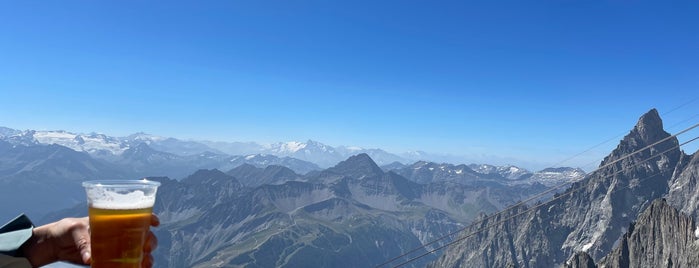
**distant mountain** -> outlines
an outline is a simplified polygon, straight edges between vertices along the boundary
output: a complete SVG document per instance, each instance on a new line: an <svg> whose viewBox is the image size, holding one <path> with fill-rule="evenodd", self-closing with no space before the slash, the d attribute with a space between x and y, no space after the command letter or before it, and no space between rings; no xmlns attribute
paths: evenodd
<svg viewBox="0 0 699 268"><path fill-rule="evenodd" d="M641 117L636 125L611 154L605 158L599 169L582 180L572 184L570 188L545 205L533 207L521 206L486 219L481 223L466 230L461 235L466 238L451 247L430 267L556 267L562 264L577 252L587 252L593 261L598 261L609 253L628 227L653 200L667 195L674 181L681 185L696 171L696 166L690 165L691 161L679 161L688 158L678 147L678 140L663 130L662 121L654 108ZM479 226L489 226L497 222L493 227L478 230ZM648 146L649 149L634 153ZM470 235L474 231L477 235Z"/></svg>
<svg viewBox="0 0 699 268"><path fill-rule="evenodd" d="M193 155L182 156L170 153L155 150L145 143L140 143L131 146L120 155L107 158L106 159L125 170L130 170L134 175L134 177L159 176L167 176L175 178L182 178L195 171L200 169L229 168L230 157L226 155L219 155L212 153L204 153Z"/></svg>
<svg viewBox="0 0 699 268"><path fill-rule="evenodd" d="M393 170L398 174L418 183L428 183L440 181L452 181L464 184L469 184L482 179L490 179L483 175L474 171L465 165L439 164L431 162L419 161L413 164L400 169Z"/></svg>
<svg viewBox="0 0 699 268"><path fill-rule="evenodd" d="M0 126L0 138L8 137L9 136L13 136L21 134L21 131L5 127Z"/></svg>
<svg viewBox="0 0 699 268"><path fill-rule="evenodd" d="M368 154L377 164L381 165L396 162L406 162L407 160L399 156L380 149L366 149L358 147L339 146L335 147L329 146L313 140L309 140L305 142L283 142L272 144L269 148L265 150L266 153L281 156L287 156L315 163L324 168L330 167L347 158L353 155L362 154Z"/></svg>
<svg viewBox="0 0 699 268"><path fill-rule="evenodd" d="M340 146L335 148L345 159L353 155L362 154L366 154L372 158L378 165L385 165L390 163L401 162L407 163L411 161L407 159L392 153L390 153L380 149L366 149L359 147L354 147Z"/></svg>
<svg viewBox="0 0 699 268"><path fill-rule="evenodd" d="M303 142L292 141L275 143L267 146L252 142L224 142L202 141L188 141L143 133L137 133L124 137L115 137L97 133L81 134L61 130L53 131L38 131L32 130L22 131L4 127L0 127L0 139L16 144L30 145L37 144L55 144L64 146L80 152L86 152L96 157L109 158L120 155L132 147L144 144L157 151L173 154L179 156L188 156L211 153L222 155L271 155L283 158L294 158L315 164L324 168L331 167L350 156L362 153L368 154L380 164L386 164L394 162L408 162L406 159L379 149L365 149L357 147L340 146L336 148L316 141L310 140ZM320 168L300 168L297 172L315 170Z"/></svg>
<svg viewBox="0 0 699 268"><path fill-rule="evenodd" d="M385 174L381 168L366 154L358 154L351 157L346 160L339 163L335 166L325 170L325 173L332 173L355 179L362 179L366 177L379 177Z"/></svg>
<svg viewBox="0 0 699 268"><path fill-rule="evenodd" d="M132 170L140 176L165 176L175 178L181 178L199 169L212 169L229 170L244 164L249 164L261 168L265 168L272 165L287 167L294 171L302 174L314 170L319 170L320 168L312 163L289 157L278 157L271 155L230 156L207 152L194 155L181 156L156 150L144 143L133 146L120 155L109 159L112 162L121 166Z"/></svg>
<svg viewBox="0 0 699 268"><path fill-rule="evenodd" d="M85 153L75 151L61 145L29 145L13 144L0 140L0 219L9 219L21 213L25 213L35 218L39 218L49 211L69 207L84 201L84 191L80 183L85 180L91 180L104 178L125 179L129 176L128 172L106 162L91 157Z"/></svg>
<svg viewBox="0 0 699 268"><path fill-rule="evenodd" d="M76 151L85 152L92 154L109 155L117 155L122 153L129 148L129 145L123 141L117 138L95 133L85 134L77 134L61 130L55 131L36 131L30 130L22 133L26 140L36 144L44 144L46 145L55 144L70 148Z"/></svg>
<svg viewBox="0 0 699 268"><path fill-rule="evenodd" d="M273 155L291 157L315 163L321 167L327 167L332 166L343 160L343 156L332 147L309 139L307 142L283 142L272 144L265 152Z"/></svg>
<svg viewBox="0 0 699 268"><path fill-rule="evenodd" d="M419 161L414 164L393 169L393 171L413 181L420 183L426 183L438 181L455 181L464 184L472 184L490 182L502 184L529 184L540 183L547 186L553 186L568 182L574 182L583 179L586 174L583 170L575 168L564 167L558 168L549 168L533 173L521 168L514 166L496 166L484 164L476 165L477 164L465 165L439 164L431 162Z"/></svg>
<svg viewBox="0 0 699 268"><path fill-rule="evenodd" d="M380 168L386 172L399 169L405 168L407 165L397 161L389 164L383 165Z"/></svg>
<svg viewBox="0 0 699 268"><path fill-rule="evenodd" d="M223 152L230 155L246 155L259 154L265 152L266 147L257 143L253 142L232 142L210 141L198 141L201 143L209 147Z"/></svg>
<svg viewBox="0 0 699 268"><path fill-rule="evenodd" d="M287 157L277 157L272 155L238 156L230 156L201 142L186 141L142 133L133 134L126 137L114 137L96 133L84 134L78 134L65 131L37 131L31 130L23 131L2 127L0 131L0 139L14 145L34 146L55 144L66 147L78 152L85 152L96 158L102 159L127 169L134 176L166 176L176 178L180 178L198 169L217 168L228 170L244 163L249 163L261 167L274 164L288 167L299 173L305 174L310 171L320 169L317 165L304 161Z"/></svg>
<svg viewBox="0 0 699 268"><path fill-rule="evenodd" d="M273 155L263 154L253 154L255 155L239 156L230 157L229 166L236 167L245 164L249 164L260 168L264 168L271 165L283 166L288 168L299 174L305 174L309 172L322 169L316 165L316 164L298 159L289 157L278 157Z"/></svg>
<svg viewBox="0 0 699 268"><path fill-rule="evenodd" d="M125 137L114 137L96 133L82 134L78 134L61 130L55 131L37 131L33 130L23 131L14 130L7 128L3 128L4 130L0 137L9 142L28 145L31 144L44 144L46 145L55 144L67 147L80 152L86 152L95 156L103 156L107 157L120 155L132 147L143 143L156 150L183 156L198 154L207 152L218 153L222 152L197 142L185 141L172 138L168 138L142 133L138 133Z"/></svg>
<svg viewBox="0 0 699 268"><path fill-rule="evenodd" d="M249 164L243 164L225 173L238 179L243 185L250 187L255 187L267 184L273 185L278 184L282 184L288 181L300 180L301 176L297 174L292 170L284 166L270 165L265 168L259 168Z"/></svg>
<svg viewBox="0 0 699 268"><path fill-rule="evenodd" d="M526 176L531 176L531 174L528 170L524 169L514 166L510 165L506 166L496 166L485 164L476 165L478 164L472 164L468 166L475 171L482 174L495 174L504 178L511 180L518 180L522 179Z"/></svg>
<svg viewBox="0 0 699 268"><path fill-rule="evenodd" d="M225 154L224 152L209 146L201 142L178 140L180 139L162 137L143 133L135 133L122 139L129 144L137 144L144 143L156 150L182 156L186 156L206 153Z"/></svg>

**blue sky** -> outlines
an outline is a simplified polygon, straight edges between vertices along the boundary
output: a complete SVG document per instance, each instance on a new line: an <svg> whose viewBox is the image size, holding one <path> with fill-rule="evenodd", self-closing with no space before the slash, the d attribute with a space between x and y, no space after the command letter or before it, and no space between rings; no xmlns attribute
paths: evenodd
<svg viewBox="0 0 699 268"><path fill-rule="evenodd" d="M0 125L20 129L54 129L124 135L140 131L185 139L270 142L313 139L333 146L346 145L385 149L397 153L413 150L469 156L473 161L496 161L543 166L553 164L610 139L608 143L563 165L580 166L601 160L648 109L657 108L671 133L699 122L699 5L694 1L565 1L82 1L18 1L0 3ZM698 132L679 138L687 140Z"/></svg>

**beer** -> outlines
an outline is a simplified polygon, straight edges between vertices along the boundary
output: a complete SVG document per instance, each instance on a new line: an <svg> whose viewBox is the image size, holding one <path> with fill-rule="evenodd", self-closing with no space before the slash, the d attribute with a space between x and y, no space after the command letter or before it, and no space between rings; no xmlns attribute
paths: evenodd
<svg viewBox="0 0 699 268"><path fill-rule="evenodd" d="M151 219L152 208L128 209L108 209L89 207L89 215L92 257L92 262L91 267L97 267L104 268L108 267L131 268L139 268L143 258L143 248L147 234L149 230Z"/></svg>
<svg viewBox="0 0 699 268"><path fill-rule="evenodd" d="M145 240L150 228L152 211L155 200L155 196L159 183L145 180L132 180L130 181L91 181L82 183L87 192L90 232L92 261L91 268L140 268L143 258Z"/></svg>

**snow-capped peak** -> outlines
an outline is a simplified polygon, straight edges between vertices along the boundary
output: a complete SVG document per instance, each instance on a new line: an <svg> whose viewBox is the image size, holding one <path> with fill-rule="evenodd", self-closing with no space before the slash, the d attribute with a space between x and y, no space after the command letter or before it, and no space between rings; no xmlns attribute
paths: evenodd
<svg viewBox="0 0 699 268"><path fill-rule="evenodd" d="M275 147L274 145L272 150L277 152L278 153L294 153L306 148L307 144L295 141L291 141L289 142L284 142L280 143L276 146Z"/></svg>
<svg viewBox="0 0 699 268"><path fill-rule="evenodd" d="M477 172L483 174L497 174L505 178L512 180L517 180L521 178L525 175L532 174L528 170L514 166L510 165L500 166L496 166L485 164L472 164L468 167Z"/></svg>
<svg viewBox="0 0 699 268"><path fill-rule="evenodd" d="M310 153L315 152L330 153L334 153L334 148L313 140L308 140L307 142L303 142L293 141L276 143L271 145L269 151L275 154L288 155L294 154L299 152Z"/></svg>
<svg viewBox="0 0 699 268"><path fill-rule="evenodd" d="M140 141L148 143L155 141L161 141L167 139L166 137L159 136L145 133L143 132L140 132L133 134L126 137L127 140L132 141Z"/></svg>
<svg viewBox="0 0 699 268"><path fill-rule="evenodd" d="M102 134L95 133L85 134L78 134L60 130L56 131L29 131L25 133L31 135L39 144L55 144L67 147L77 151L82 151L90 153L107 152L116 155L120 154L129 148L128 144L121 141L119 139Z"/></svg>
<svg viewBox="0 0 699 268"><path fill-rule="evenodd" d="M23 132L21 131L5 127L1 127L0 125L0 137L7 137L21 134Z"/></svg>

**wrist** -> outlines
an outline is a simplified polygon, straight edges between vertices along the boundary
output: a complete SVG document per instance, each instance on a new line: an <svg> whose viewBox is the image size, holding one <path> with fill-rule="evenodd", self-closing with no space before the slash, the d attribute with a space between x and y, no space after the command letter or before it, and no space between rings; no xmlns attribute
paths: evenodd
<svg viewBox="0 0 699 268"><path fill-rule="evenodd" d="M32 235L30 239L24 243L20 249L20 251L24 257L28 259L32 267L38 267L57 261L57 259L49 231L50 225L44 225L33 229Z"/></svg>

